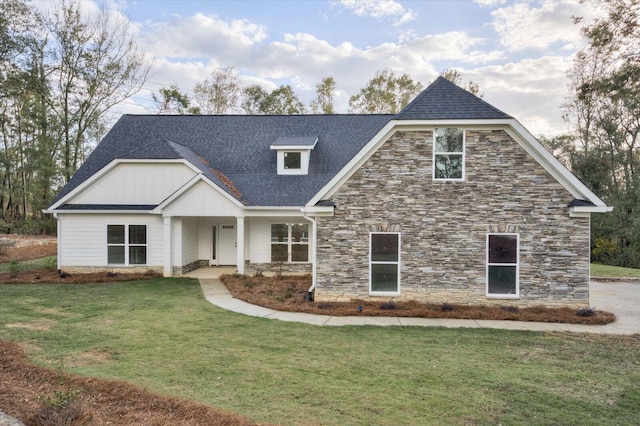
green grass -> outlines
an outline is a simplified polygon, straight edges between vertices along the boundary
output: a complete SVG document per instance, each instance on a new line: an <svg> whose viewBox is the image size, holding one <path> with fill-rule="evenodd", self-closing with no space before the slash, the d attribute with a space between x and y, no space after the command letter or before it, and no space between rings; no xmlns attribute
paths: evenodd
<svg viewBox="0 0 640 426"><path fill-rule="evenodd" d="M0 263L0 273L11 272L13 267L15 270L33 270L46 268L55 269L56 267L56 261L57 257L55 255L32 260L18 261L13 263L13 265L10 263Z"/></svg>
<svg viewBox="0 0 640 426"><path fill-rule="evenodd" d="M218 309L204 300L196 280L167 278L138 282L80 285L0 285L0 338L25 343L30 357L38 363L83 375L126 380L152 391L182 397L242 414L260 422L280 424L364 425L443 424L582 424L635 424L640 416L640 338L493 330L404 327L322 327L247 317Z"/></svg>
<svg viewBox="0 0 640 426"><path fill-rule="evenodd" d="M636 269L613 266L598 264L591 264L590 269L592 278L605 277L630 278L640 278L640 269Z"/></svg>

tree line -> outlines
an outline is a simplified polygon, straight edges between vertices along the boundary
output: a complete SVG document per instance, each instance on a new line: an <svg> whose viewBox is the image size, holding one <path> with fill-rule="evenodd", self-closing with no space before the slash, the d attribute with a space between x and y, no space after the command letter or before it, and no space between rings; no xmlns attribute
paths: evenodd
<svg viewBox="0 0 640 426"><path fill-rule="evenodd" d="M51 232L55 224L41 213L105 133L112 118L109 114L112 107L136 94L146 82L149 74L149 62L136 44L134 33L128 21L106 9L87 16L77 2L63 0L49 13L42 13L25 0L3 0L0 4L0 129L2 140L0 152L0 231ZM592 256L595 261L623 266L640 267L640 155L638 149L640 130L640 0L589 0L601 16L588 25L575 16L575 24L580 25L587 45L576 54L569 76L571 84L563 108L563 117L572 129L568 134L548 139L541 136L543 143L589 187L615 209L612 213L592 215ZM168 114L335 114L336 80L329 76L324 78L315 86L315 97L306 106L288 84L269 91L259 85L243 86L237 73L232 67L223 66L212 70L208 78L195 84L187 95L176 83L162 88L152 95L151 112ZM397 113L424 88L421 83L391 69L378 70L359 92L349 97L349 113ZM472 93L482 96L478 84L471 81L464 84L460 72L449 68L441 74Z"/></svg>

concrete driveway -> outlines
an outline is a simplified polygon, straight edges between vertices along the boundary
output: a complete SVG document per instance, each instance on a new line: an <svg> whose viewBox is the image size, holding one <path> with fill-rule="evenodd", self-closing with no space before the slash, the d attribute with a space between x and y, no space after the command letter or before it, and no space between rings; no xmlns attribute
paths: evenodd
<svg viewBox="0 0 640 426"><path fill-rule="evenodd" d="M633 334L640 333L640 282L620 281L596 281L592 280L590 284L590 305L596 309L608 311L614 313L618 319L613 323L604 327L610 331L614 329L616 334Z"/></svg>

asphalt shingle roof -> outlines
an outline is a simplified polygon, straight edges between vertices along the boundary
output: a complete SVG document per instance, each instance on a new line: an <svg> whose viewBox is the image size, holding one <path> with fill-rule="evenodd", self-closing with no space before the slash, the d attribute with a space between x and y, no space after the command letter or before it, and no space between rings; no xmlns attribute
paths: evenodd
<svg viewBox="0 0 640 426"><path fill-rule="evenodd" d="M303 206L349 162L390 120L485 119L506 119L511 117L477 97L443 78L439 77L398 114L354 115L296 115L274 116L225 115L213 116L124 115L99 144L55 199L55 203L91 176L115 159L185 159L203 172L208 178L244 204L250 206ZM310 156L308 175L277 175L277 152L269 148L274 144L306 144L317 137L317 142Z"/></svg>
<svg viewBox="0 0 640 426"><path fill-rule="evenodd" d="M511 117L483 100L446 79L440 76L422 92L398 114L393 118L397 120L415 120L464 119L507 119Z"/></svg>

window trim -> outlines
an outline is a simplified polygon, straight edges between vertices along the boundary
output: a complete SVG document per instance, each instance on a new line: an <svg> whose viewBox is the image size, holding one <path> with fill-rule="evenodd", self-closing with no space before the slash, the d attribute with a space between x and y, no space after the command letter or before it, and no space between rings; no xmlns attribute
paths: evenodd
<svg viewBox="0 0 640 426"><path fill-rule="evenodd" d="M149 250L149 242L148 244L149 237L148 230L149 228L147 224L138 224L108 223L106 226L106 231L105 235L107 236L106 243L107 250L106 251L106 266L116 266L120 267L127 266L144 266L149 264L148 260ZM109 226L124 226L124 243L109 243L108 238ZM130 243L130 226L145 226L145 243L143 244L136 243L134 244ZM109 263L109 247L124 247L124 263ZM145 263L130 263L130 247L145 247Z"/></svg>
<svg viewBox="0 0 640 426"><path fill-rule="evenodd" d="M486 236L486 297L494 299L520 299L520 233L494 232L485 234ZM505 235L516 236L516 263L489 263L489 238L494 235ZM489 291L489 270L490 266L515 266L515 294L491 293Z"/></svg>
<svg viewBox="0 0 640 426"><path fill-rule="evenodd" d="M282 262L289 264L307 264L311 263L310 258L310 224L303 222L271 222L269 226L269 237L270 243L269 247L270 251L270 263L276 263L281 261L274 261L273 259L272 246L275 244L287 246L287 260ZM275 242L271 241L272 225L287 225L287 242ZM292 245L307 245L307 261L292 261ZM293 225L299 225L307 225L307 233L308 237L306 242L300 241L293 241Z"/></svg>
<svg viewBox="0 0 640 426"><path fill-rule="evenodd" d="M401 243L401 232L369 232L369 256L368 260L369 266L369 294L372 296L397 296L401 294ZM376 261L372 260L372 247L373 235L380 235L382 234L392 234L398 236L398 245L397 250L398 256L397 261ZM372 264L392 264L397 265L397 291L376 291L372 289Z"/></svg>
<svg viewBox="0 0 640 426"><path fill-rule="evenodd" d="M432 148L432 180L439 182L464 182L466 178L466 129L462 127L436 127L433 129ZM436 130L441 129L441 128L448 129L446 128L458 129L462 130L462 152L436 152ZM460 178L436 178L436 155L462 155L462 172Z"/></svg>

